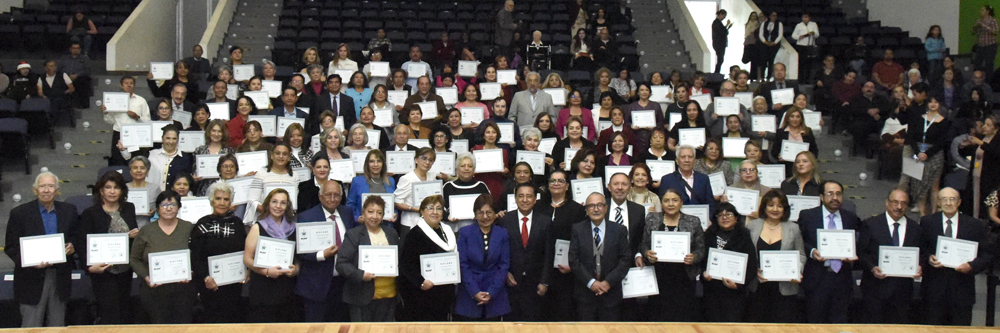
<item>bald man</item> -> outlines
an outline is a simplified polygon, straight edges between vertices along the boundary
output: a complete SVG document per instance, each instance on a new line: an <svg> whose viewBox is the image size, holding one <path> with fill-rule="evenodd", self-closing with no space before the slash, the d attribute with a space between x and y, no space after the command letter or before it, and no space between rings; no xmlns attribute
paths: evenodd
<svg viewBox="0 0 1000 333"><path fill-rule="evenodd" d="M577 302L577 311L580 321L618 321L621 317L622 292L621 283L627 273L634 253L630 248L627 229L621 224L605 222L608 206L603 194L595 192L589 195L585 202L585 208L588 219L573 226L569 257L570 266L575 277L574 296Z"/></svg>
<svg viewBox="0 0 1000 333"><path fill-rule="evenodd" d="M885 201L886 212L866 219L859 231L858 241L859 265L863 273L861 285L865 318L867 323L891 324L910 324L910 306L913 299L913 280L920 276L920 267L916 268L918 273L911 277L887 277L879 266L879 251L882 246L919 248L922 230L918 222L905 216L909 203L909 196L905 191L896 188L890 192Z"/></svg>

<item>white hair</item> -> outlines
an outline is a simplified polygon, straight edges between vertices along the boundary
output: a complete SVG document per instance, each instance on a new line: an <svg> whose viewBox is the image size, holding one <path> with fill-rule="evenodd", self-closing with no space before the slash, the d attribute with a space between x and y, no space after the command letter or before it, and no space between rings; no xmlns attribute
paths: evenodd
<svg viewBox="0 0 1000 333"><path fill-rule="evenodd" d="M35 179L32 187L37 190L40 186L40 180L44 177L50 177L54 178L55 182L56 189L59 189L59 184L60 182L58 176L53 173L49 171L47 171L40 173Z"/></svg>
<svg viewBox="0 0 1000 333"><path fill-rule="evenodd" d="M686 150L691 150L691 151L693 155L696 154L696 150L693 146L689 145L681 145L676 149L677 155L679 155L681 150L688 149Z"/></svg>

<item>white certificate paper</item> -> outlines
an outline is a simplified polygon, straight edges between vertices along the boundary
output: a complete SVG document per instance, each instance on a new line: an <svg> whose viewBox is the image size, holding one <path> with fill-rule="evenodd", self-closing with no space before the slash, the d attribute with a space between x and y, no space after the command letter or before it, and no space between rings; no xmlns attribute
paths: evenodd
<svg viewBox="0 0 1000 333"><path fill-rule="evenodd" d="M387 109L380 109L374 110L375 119L373 120L373 124L385 128L392 127L393 123L393 117L395 113L395 110L386 108Z"/></svg>
<svg viewBox="0 0 1000 333"><path fill-rule="evenodd" d="M277 116L271 115L251 115L248 117L248 121L256 121L261 124L262 132L262 136L267 137L275 137L277 134Z"/></svg>
<svg viewBox="0 0 1000 333"><path fill-rule="evenodd" d="M390 66L389 62L378 62L373 61L369 62L370 76L373 77L388 77L390 70Z"/></svg>
<svg viewBox="0 0 1000 333"><path fill-rule="evenodd" d="M394 277L398 276L398 249L396 245L384 246L358 245L359 267L363 272L368 272L372 273L377 277Z"/></svg>
<svg viewBox="0 0 1000 333"><path fill-rule="evenodd" d="M150 71L152 74L154 80L168 80L173 78L174 70L174 64L170 62L150 62Z"/></svg>
<svg viewBox="0 0 1000 333"><path fill-rule="evenodd" d="M568 257L570 245L570 241L568 240L557 239L555 242L554 257L553 267L557 268L561 265L565 267L569 267L569 259Z"/></svg>
<svg viewBox="0 0 1000 333"><path fill-rule="evenodd" d="M578 148L565 148L564 151L564 158L565 166L564 170L567 171L571 171L572 167L572 161L575 157L575 156L580 149Z"/></svg>
<svg viewBox="0 0 1000 333"><path fill-rule="evenodd" d="M771 98L772 104L776 104L789 105L793 104L794 98L795 93L793 88L786 88L784 89L776 89L771 91Z"/></svg>
<svg viewBox="0 0 1000 333"><path fill-rule="evenodd" d="M87 266L102 264L128 264L130 247L128 233L109 233L105 234L87 234Z"/></svg>
<svg viewBox="0 0 1000 333"><path fill-rule="evenodd" d="M459 253L457 251L442 253L420 255L421 274L424 278L430 281L435 285L456 284L461 283L460 264Z"/></svg>
<svg viewBox="0 0 1000 333"><path fill-rule="evenodd" d="M919 260L919 247L909 247L887 246L879 246L878 266L884 275L895 277L912 278L918 274Z"/></svg>
<svg viewBox="0 0 1000 333"><path fill-rule="evenodd" d="M406 100L409 96L409 92L405 90L388 90L387 101L395 105L404 105Z"/></svg>
<svg viewBox="0 0 1000 333"><path fill-rule="evenodd" d="M479 86L482 100L493 100L499 97L502 89L500 83L494 82L483 82L479 84Z"/></svg>
<svg viewBox="0 0 1000 333"><path fill-rule="evenodd" d="M131 189L128 191L127 200L128 202L133 204L135 208L135 212L137 216L146 216L150 215L149 211L150 211L149 203L154 200L150 199L148 190L144 189Z"/></svg>
<svg viewBox="0 0 1000 333"><path fill-rule="evenodd" d="M233 187L233 193L232 204L237 205L244 204L248 202L248 196L249 188L251 184L254 177L239 177L227 181L228 184Z"/></svg>
<svg viewBox="0 0 1000 333"><path fill-rule="evenodd" d="M255 70L254 65L250 64L244 64L240 65L233 65L233 78L237 81L244 81L248 80L255 75Z"/></svg>
<svg viewBox="0 0 1000 333"><path fill-rule="evenodd" d="M200 146L205 145L205 141L204 132L198 131L180 131L178 138L178 147L182 152L189 153L193 153L195 149Z"/></svg>
<svg viewBox="0 0 1000 333"><path fill-rule="evenodd" d="M129 111L128 109L129 99L130 97L129 93L121 92L104 92L102 98L103 102L102 102L105 107L107 112L125 112Z"/></svg>
<svg viewBox="0 0 1000 333"><path fill-rule="evenodd" d="M374 195L381 197L385 203L383 220L391 220L395 218L394 203L395 195L392 193L363 193L361 199L361 203L364 203L365 200L367 200L367 197Z"/></svg>
<svg viewBox="0 0 1000 333"><path fill-rule="evenodd" d="M258 238L255 252L253 266L260 268L269 268L278 267L281 269L288 269L293 263L293 257L295 253L295 242L282 239L262 236Z"/></svg>
<svg viewBox="0 0 1000 333"><path fill-rule="evenodd" d="M437 153L436 158L434 162L428 172L429 175L436 175L440 173L443 173L450 176L456 176L455 166L456 168L456 153L452 152L445 152L443 153Z"/></svg>
<svg viewBox="0 0 1000 333"><path fill-rule="evenodd" d="M287 130L287 128L293 124L297 123L301 126L305 127L305 118L295 118L281 117L277 119L277 129L276 136L284 137ZM340 118L338 116L338 123L343 124Z"/></svg>
<svg viewBox="0 0 1000 333"><path fill-rule="evenodd" d="M650 100L655 102L662 103L669 103L672 99L672 91L670 86L662 85L655 85L650 87L651 93Z"/></svg>
<svg viewBox="0 0 1000 333"><path fill-rule="evenodd" d="M542 138L538 146L538 151L544 152L548 154L551 154L555 144L556 144L558 139L554 138Z"/></svg>
<svg viewBox="0 0 1000 333"><path fill-rule="evenodd" d="M757 211L759 205L760 195L758 190L743 189L732 187L727 187L725 193L730 203L734 205L739 213L743 215L749 215Z"/></svg>
<svg viewBox="0 0 1000 333"><path fill-rule="evenodd" d="M676 168L675 162L671 160L647 160L646 162L650 170L652 181L659 181L663 176L674 172Z"/></svg>
<svg viewBox="0 0 1000 333"><path fill-rule="evenodd" d="M460 139L458 140L453 140L451 146L451 151L457 153L462 153L469 152L469 140L465 139Z"/></svg>
<svg viewBox="0 0 1000 333"><path fill-rule="evenodd" d="M414 159L415 157L415 152L411 151L386 151L387 168L387 172L402 175L412 171L415 167Z"/></svg>
<svg viewBox="0 0 1000 333"><path fill-rule="evenodd" d="M212 214L213 210L210 201L208 197L181 197L181 205L177 217L180 219L188 222L194 224L204 216Z"/></svg>
<svg viewBox="0 0 1000 333"><path fill-rule="evenodd" d="M418 148L431 148L430 144L429 139L408 139L408 144Z"/></svg>
<svg viewBox="0 0 1000 333"><path fill-rule="evenodd" d="M674 125L675 125L680 122L684 119L683 115L680 113L669 113L668 116L668 122L669 124L668 129L672 129Z"/></svg>
<svg viewBox="0 0 1000 333"><path fill-rule="evenodd" d="M744 107L749 109L752 108L753 93L751 92L738 92L736 93L735 93L734 97L736 97Z"/></svg>
<svg viewBox="0 0 1000 333"><path fill-rule="evenodd" d="M464 77L475 77L477 71L478 61L474 61L458 60L458 67L457 72L459 76Z"/></svg>
<svg viewBox="0 0 1000 333"><path fill-rule="evenodd" d="M202 178L219 178L218 165L219 158L224 155L218 154L204 154L200 155L195 155L195 159L196 175Z"/></svg>
<svg viewBox="0 0 1000 333"><path fill-rule="evenodd" d="M379 149L379 147L383 133L383 131L379 129L366 129L366 133L368 137L368 142L364 145L370 149Z"/></svg>
<svg viewBox="0 0 1000 333"><path fill-rule="evenodd" d="M408 79L415 79L427 75L427 67L425 64L421 63L410 62L409 64L406 64L406 70L408 74Z"/></svg>
<svg viewBox="0 0 1000 333"><path fill-rule="evenodd" d="M478 124L483 122L484 118L484 112L483 108L479 107L462 107L460 109L462 124L468 125L469 124Z"/></svg>
<svg viewBox="0 0 1000 333"><path fill-rule="evenodd" d="M566 105L566 96L567 94L565 89L561 87L556 88L547 88L542 90L551 96L552 100L554 106L562 106Z"/></svg>
<svg viewBox="0 0 1000 333"><path fill-rule="evenodd" d="M916 159L911 156L902 156L902 172L903 174L914 178L918 180L922 180L924 167L925 163Z"/></svg>
<svg viewBox="0 0 1000 333"><path fill-rule="evenodd" d="M532 168L532 172L536 175L541 175L545 174L545 153L540 151L532 151L520 150L515 153L516 159L515 164L524 161Z"/></svg>
<svg viewBox="0 0 1000 333"><path fill-rule="evenodd" d="M258 171L266 167L267 163L268 153L267 151L257 151L253 152L235 153L237 160L239 171L242 174L246 174L251 172Z"/></svg>
<svg viewBox="0 0 1000 333"><path fill-rule="evenodd" d="M128 147L153 147L153 126L149 123L137 123L135 124L125 124L121 125L120 139L123 146Z"/></svg>
<svg viewBox="0 0 1000 333"><path fill-rule="evenodd" d="M656 124L655 115L655 110L636 110L631 112L631 123L636 126L643 127L649 127Z"/></svg>
<svg viewBox="0 0 1000 333"><path fill-rule="evenodd" d="M679 129L678 134L679 141L678 144L682 146L684 145L688 145L696 148L704 146L706 141L705 130L704 128L687 128L685 129Z"/></svg>
<svg viewBox="0 0 1000 333"><path fill-rule="evenodd" d="M181 110L175 110L172 115L172 119L180 122L183 126L188 126L192 123L192 119L193 115L189 111Z"/></svg>
<svg viewBox="0 0 1000 333"><path fill-rule="evenodd" d="M855 230L850 230L817 229L817 249L822 257L829 259L852 259L856 258L855 238Z"/></svg>
<svg viewBox="0 0 1000 333"><path fill-rule="evenodd" d="M710 212L710 206L706 204L704 205L683 205L681 208L681 212L684 214L691 215L699 218L702 230L706 230L711 225Z"/></svg>
<svg viewBox="0 0 1000 333"><path fill-rule="evenodd" d="M690 97L690 100L698 103L702 110L706 109L712 102L712 98L711 94L697 94L699 95L694 95Z"/></svg>
<svg viewBox="0 0 1000 333"><path fill-rule="evenodd" d="M708 176L713 193L713 196L720 196L726 193L727 182L724 172L720 171L709 175Z"/></svg>
<svg viewBox="0 0 1000 333"><path fill-rule="evenodd" d="M935 254L939 262L946 267L955 268L964 263L970 262L976 258L978 251L978 242L952 238L939 235Z"/></svg>
<svg viewBox="0 0 1000 333"><path fill-rule="evenodd" d="M412 206L418 207L425 198L434 195L442 195L442 184L441 180L429 180L431 181L418 182L412 183L412 194L411 196L413 200Z"/></svg>
<svg viewBox="0 0 1000 333"><path fill-rule="evenodd" d="M243 91L244 96L245 96L253 101L255 107L260 110L267 110L271 109L270 100L268 95L266 91Z"/></svg>
<svg viewBox="0 0 1000 333"><path fill-rule="evenodd" d="M498 122L497 125L500 131L500 138L498 142L499 143L513 144L515 140L514 122ZM586 134L583 135L586 136Z"/></svg>
<svg viewBox="0 0 1000 333"><path fill-rule="evenodd" d="M715 111L718 116L722 116L735 115L740 113L740 102L738 98L734 97L715 97L714 102L715 107Z"/></svg>
<svg viewBox="0 0 1000 333"><path fill-rule="evenodd" d="M149 279L151 284L164 284L185 281L190 281L192 272L191 270L190 249L149 253L148 260Z"/></svg>
<svg viewBox="0 0 1000 333"><path fill-rule="evenodd" d="M821 112L803 112L803 120L806 126L808 126L812 131L817 132L822 132L822 128L821 124L822 116Z"/></svg>
<svg viewBox="0 0 1000 333"><path fill-rule="evenodd" d="M604 184L606 188L610 184L610 180L612 176L613 176L617 173L622 173L627 176L630 172L632 168L631 166L606 166L605 169Z"/></svg>
<svg viewBox="0 0 1000 333"><path fill-rule="evenodd" d="M487 149L485 150L477 150L473 152L476 164L476 168L475 173L503 172L505 163L502 149Z"/></svg>
<svg viewBox="0 0 1000 333"><path fill-rule="evenodd" d="M456 85L451 87L441 87L436 89L436 93L442 98L442 102L446 105L453 105L457 104L458 100L458 91Z"/></svg>
<svg viewBox="0 0 1000 333"><path fill-rule="evenodd" d="M722 141L723 155L726 158L741 158L745 157L745 147L747 142L750 138L740 138L722 137Z"/></svg>
<svg viewBox="0 0 1000 333"><path fill-rule="evenodd" d="M63 233L56 234L21 237L19 239L21 262L21 268L37 266L44 262L49 264L66 263L65 246L66 242Z"/></svg>
<svg viewBox="0 0 1000 333"><path fill-rule="evenodd" d="M809 143L792 141L787 139L782 141L782 148L780 153L780 157L787 162L794 162L797 154L803 151L809 151Z"/></svg>
<svg viewBox="0 0 1000 333"><path fill-rule="evenodd" d="M784 165L778 164L767 165L761 164L757 165L759 181L761 184L770 188L780 188L781 182L786 179L785 170Z"/></svg>
<svg viewBox="0 0 1000 333"><path fill-rule="evenodd" d="M152 134L153 142L156 143L161 143L163 134L163 127L174 123L171 121L151 121L149 122L151 125L153 130Z"/></svg>
<svg viewBox="0 0 1000 333"><path fill-rule="evenodd" d="M574 179L570 181L573 192L573 200L583 204L588 196L593 193L597 193L604 194L604 186L602 178L588 178L586 179Z"/></svg>
<svg viewBox="0 0 1000 333"><path fill-rule="evenodd" d="M821 199L817 196L808 196L792 195L788 195L787 197L790 208L790 212L789 221L797 221L801 211L817 207L821 204Z"/></svg>
<svg viewBox="0 0 1000 333"><path fill-rule="evenodd" d="M217 119L226 120L226 121L230 120L230 106L228 102L218 102L216 103L207 103L208 110L210 114L210 119Z"/></svg>
<svg viewBox="0 0 1000 333"><path fill-rule="evenodd" d="M421 111L422 116L421 120L431 120L436 118L438 114L438 107L436 101L431 101L427 102L414 103L419 107Z"/></svg>
<svg viewBox="0 0 1000 333"><path fill-rule="evenodd" d="M243 251L239 251L230 253L212 256L208 256L209 274L215 281L217 285L222 286L238 283L242 283L246 279L247 269L243 262Z"/></svg>
<svg viewBox="0 0 1000 333"><path fill-rule="evenodd" d="M467 194L465 195L449 195L449 217L461 220L470 220L475 218L475 213L473 210L473 206L476 200L481 194Z"/></svg>
<svg viewBox="0 0 1000 333"><path fill-rule="evenodd" d="M769 281L785 281L800 280L800 257L798 251L781 251L765 250L760 252L760 259L761 275Z"/></svg>
<svg viewBox="0 0 1000 333"><path fill-rule="evenodd" d="M497 82L511 86L518 84L516 80L517 70L497 70Z"/></svg>
<svg viewBox="0 0 1000 333"><path fill-rule="evenodd" d="M356 174L353 161L348 159L330 160L330 172L328 176L328 179L338 180L344 183L350 183Z"/></svg>
<svg viewBox="0 0 1000 333"><path fill-rule="evenodd" d="M633 267L628 272L622 281L622 287L623 299L657 295L659 294L658 285L655 274L655 269L648 267L643 268Z"/></svg>
<svg viewBox="0 0 1000 333"><path fill-rule="evenodd" d="M349 150L350 154L349 154L352 161L353 166L355 174L364 174L364 168L367 156L371 150Z"/></svg>
<svg viewBox="0 0 1000 333"><path fill-rule="evenodd" d="M754 132L763 132L776 133L776 117L773 115L751 115L751 122L752 120L751 129Z"/></svg>
<svg viewBox="0 0 1000 333"><path fill-rule="evenodd" d="M657 262L664 262L683 263L686 255L690 253L690 232L685 232L653 231L651 235L651 250L656 253Z"/></svg>
<svg viewBox="0 0 1000 333"><path fill-rule="evenodd" d="M308 223L296 223L296 254L307 253L313 253L325 250L335 244L334 222L312 222Z"/></svg>
<svg viewBox="0 0 1000 333"><path fill-rule="evenodd" d="M748 261L748 254L714 248L708 248L708 259L707 270L709 275L716 279L726 278L738 284L745 284L747 263Z"/></svg>
<svg viewBox="0 0 1000 333"><path fill-rule="evenodd" d="M267 92L268 96L271 98L276 98L282 96L282 82L275 80L262 80L262 85L263 89L262 90Z"/></svg>

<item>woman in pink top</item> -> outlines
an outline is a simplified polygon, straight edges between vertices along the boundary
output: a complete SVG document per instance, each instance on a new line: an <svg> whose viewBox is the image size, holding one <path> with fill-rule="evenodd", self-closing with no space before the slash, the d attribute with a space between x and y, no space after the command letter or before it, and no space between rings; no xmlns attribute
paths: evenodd
<svg viewBox="0 0 1000 333"><path fill-rule="evenodd" d="M459 97L459 102L454 107L461 110L463 108L481 108L483 113L483 120L491 118L490 112L486 105L480 101L480 95L478 87L471 84L466 86ZM474 129L478 128L480 122L473 122L473 123L464 125L465 128Z"/></svg>
<svg viewBox="0 0 1000 333"><path fill-rule="evenodd" d="M581 106L582 100L582 93L577 90L573 90L569 95L569 106L559 111L556 127L556 131L560 138L564 137L564 129L567 123L572 116L577 116L582 118L585 135L588 141L593 142L597 133L597 127L595 126L591 110Z"/></svg>

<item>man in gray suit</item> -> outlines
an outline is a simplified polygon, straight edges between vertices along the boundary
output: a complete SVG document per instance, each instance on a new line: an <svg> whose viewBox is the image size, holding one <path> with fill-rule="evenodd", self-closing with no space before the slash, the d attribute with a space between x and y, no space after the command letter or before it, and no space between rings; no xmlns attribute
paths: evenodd
<svg viewBox="0 0 1000 333"><path fill-rule="evenodd" d="M499 54L508 55L510 54L509 46L513 38L514 29L517 29L518 25L514 20L512 13L514 9L514 0L507 0L504 5L504 8L498 12L495 22L495 29L494 42L497 46Z"/></svg>
<svg viewBox="0 0 1000 333"><path fill-rule="evenodd" d="M547 112L551 115L553 119L557 119L558 115L555 111L551 96L540 89L541 84L540 79L540 75L536 72L529 72L526 76L526 83L529 89L515 93L512 99L508 114L508 118L516 123L521 128L529 128L534 126L534 120L539 114Z"/></svg>
<svg viewBox="0 0 1000 333"><path fill-rule="evenodd" d="M634 252L629 246L628 231L623 225L615 223L605 223L607 204L604 195L594 192L587 197L585 208L590 223L577 223L573 226L569 257L570 266L576 277L574 295L577 301L577 310L580 321L618 321L621 316L622 293L621 282L626 275Z"/></svg>

